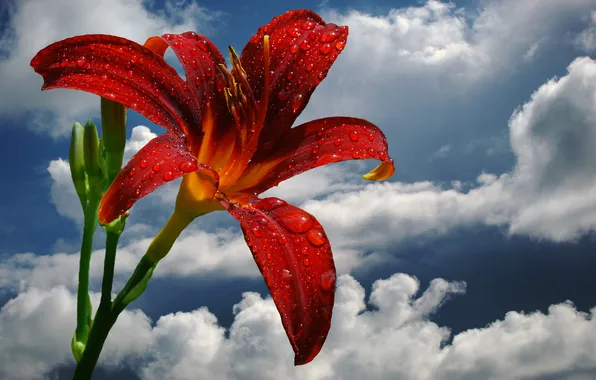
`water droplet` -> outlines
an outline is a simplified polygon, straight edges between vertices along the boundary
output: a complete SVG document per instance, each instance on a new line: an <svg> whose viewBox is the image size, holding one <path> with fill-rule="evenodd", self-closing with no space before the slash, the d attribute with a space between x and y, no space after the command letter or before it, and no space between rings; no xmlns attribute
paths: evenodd
<svg viewBox="0 0 596 380"><path fill-rule="evenodd" d="M303 233L307 231L311 228L314 223L313 218L309 214L304 211L300 209L294 208L286 208L282 210L275 210L271 212L275 213L279 218L279 223L286 229L291 232L298 233Z"/></svg>
<svg viewBox="0 0 596 380"><path fill-rule="evenodd" d="M252 233L258 238L262 236L263 235L259 228L256 228L256 227L252 229Z"/></svg>
<svg viewBox="0 0 596 380"><path fill-rule="evenodd" d="M139 166L142 169L147 168L148 164L148 162L144 159L140 161Z"/></svg>
<svg viewBox="0 0 596 380"><path fill-rule="evenodd" d="M309 255L310 251L309 253L309 247L305 245L304 244L301 248L301 253L306 256Z"/></svg>
<svg viewBox="0 0 596 380"><path fill-rule="evenodd" d="M127 75L129 78L133 78L133 72L132 70L128 70Z"/></svg>
<svg viewBox="0 0 596 380"><path fill-rule="evenodd" d="M358 133L354 131L355 132L351 132L349 136L350 136L350 140L354 142L358 141L359 139L359 135Z"/></svg>
<svg viewBox="0 0 596 380"><path fill-rule="evenodd" d="M346 42L342 40L336 42L335 46L337 50L342 51L344 49Z"/></svg>
<svg viewBox="0 0 596 380"><path fill-rule="evenodd" d="M306 30L310 30L314 28L316 24L315 23L315 22L311 20L308 20L302 24L302 29Z"/></svg>
<svg viewBox="0 0 596 380"><path fill-rule="evenodd" d="M335 146L340 146L342 144L341 139L340 140L339 138L335 140L334 143Z"/></svg>
<svg viewBox="0 0 596 380"><path fill-rule="evenodd" d="M299 44L299 48L303 51L308 51L310 49L310 45L305 41L304 41Z"/></svg>
<svg viewBox="0 0 596 380"><path fill-rule="evenodd" d="M326 76L326 72L319 72L318 77L319 80L323 80Z"/></svg>
<svg viewBox="0 0 596 380"><path fill-rule="evenodd" d="M154 172L158 172L161 168L159 164L157 164L153 165L153 168L152 168Z"/></svg>
<svg viewBox="0 0 596 380"><path fill-rule="evenodd" d="M77 67L83 67L85 64L85 57L81 56L77 61L76 63Z"/></svg>
<svg viewBox="0 0 596 380"><path fill-rule="evenodd" d="M270 198L265 198L261 200L254 204L254 207L260 209L264 211L270 211L285 205L287 204L286 202L278 198L272 197L268 197Z"/></svg>
<svg viewBox="0 0 596 380"><path fill-rule="evenodd" d="M368 152L371 157L375 158L377 155L376 151L372 148L370 148Z"/></svg>
<svg viewBox="0 0 596 380"><path fill-rule="evenodd" d="M298 47L297 45L293 45L290 49L291 54L292 53L296 53L298 51Z"/></svg>
<svg viewBox="0 0 596 380"><path fill-rule="evenodd" d="M371 134L370 133L367 137L367 138L369 141L373 141L374 140L374 136Z"/></svg>
<svg viewBox="0 0 596 380"><path fill-rule="evenodd" d="M306 236L308 240L312 245L317 247L321 246L327 242L325 235L322 229L318 228L312 228L314 229L310 229L307 233Z"/></svg>
<svg viewBox="0 0 596 380"><path fill-rule="evenodd" d="M291 70L287 75L287 79L290 80L293 78L294 74L293 70L292 72Z"/></svg>
<svg viewBox="0 0 596 380"><path fill-rule="evenodd" d="M302 262L304 266L310 266L310 260L307 258L302 261Z"/></svg>
<svg viewBox="0 0 596 380"><path fill-rule="evenodd" d="M69 62L68 61L66 58L65 60L63 60L60 64L61 67L63 68L67 66Z"/></svg>
<svg viewBox="0 0 596 380"><path fill-rule="evenodd" d="M198 165L196 163L187 161L180 164L179 168L182 172L187 173L193 172L197 170L198 169Z"/></svg>
<svg viewBox="0 0 596 380"><path fill-rule="evenodd" d="M329 270L321 275L321 286L323 290L328 291L332 290L335 285L336 280L336 276L333 270Z"/></svg>
<svg viewBox="0 0 596 380"><path fill-rule="evenodd" d="M291 280L292 276L292 275L288 269L283 269L281 273L282 280L287 281Z"/></svg>
<svg viewBox="0 0 596 380"><path fill-rule="evenodd" d="M209 50L207 44L208 43L204 40L200 40L202 41L199 41L198 46L200 49L206 52Z"/></svg>
<svg viewBox="0 0 596 380"><path fill-rule="evenodd" d="M288 34L293 37L297 37L301 35L301 31L297 28L296 27L288 30Z"/></svg>
<svg viewBox="0 0 596 380"><path fill-rule="evenodd" d="M313 63L309 63L311 64L307 65L306 70L308 71L312 71L314 69L314 65Z"/></svg>
<svg viewBox="0 0 596 380"><path fill-rule="evenodd" d="M320 53L324 55L328 55L332 50L333 48L331 44L329 43L322 45L321 46L319 49Z"/></svg>
<svg viewBox="0 0 596 380"><path fill-rule="evenodd" d="M155 175L155 173L154 172L150 172L149 174L149 178L152 179L154 179Z"/></svg>
<svg viewBox="0 0 596 380"><path fill-rule="evenodd" d="M170 181L174 179L174 175L171 171L167 171L169 172L166 172L163 176L164 181Z"/></svg>
<svg viewBox="0 0 596 380"><path fill-rule="evenodd" d="M379 151L379 159L381 160L385 160L386 158L386 153L383 151Z"/></svg>
<svg viewBox="0 0 596 380"><path fill-rule="evenodd" d="M331 42L335 40L339 37L340 34L335 30L329 30L323 33L322 33L319 39L320 42L325 43Z"/></svg>
<svg viewBox="0 0 596 380"><path fill-rule="evenodd" d="M304 97L302 94L296 94L292 99L291 103L292 111L293 113L297 113L297 112L301 107L303 105Z"/></svg>
<svg viewBox="0 0 596 380"><path fill-rule="evenodd" d="M129 172L128 176L129 175L131 177L135 176L136 174L136 168L132 168Z"/></svg>

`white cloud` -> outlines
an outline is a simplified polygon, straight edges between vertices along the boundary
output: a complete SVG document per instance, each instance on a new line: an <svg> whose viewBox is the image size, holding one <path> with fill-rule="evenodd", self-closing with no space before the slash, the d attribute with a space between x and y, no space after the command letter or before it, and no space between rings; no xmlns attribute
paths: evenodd
<svg viewBox="0 0 596 380"><path fill-rule="evenodd" d="M375 309L366 309L365 290L355 279L347 275L339 277L332 327L324 348L312 363L301 367L293 367L293 355L272 300L251 292L244 293L241 301L233 307L235 317L228 334L213 315L205 308L163 316L153 326L141 311L126 312L109 337L102 365L130 364L128 359L140 356L144 358L138 371L144 380L163 379L182 380L200 378L239 379L363 379L438 379L449 380L477 378L487 379L540 378L589 378L596 372L596 328L593 310L588 314L577 311L570 302L551 306L547 314L509 312L505 317L483 328L467 330L454 336L452 343L446 344L451 335L448 328L439 326L430 320L433 314L450 296L465 292L465 284L436 279L420 294L420 283L414 278L404 274L396 274L374 283L367 303ZM74 323L75 297L63 287L45 291L32 289L11 301L0 310L1 332L3 338L0 342L0 374L7 379L36 379L57 364L70 360L68 349Z"/></svg>
<svg viewBox="0 0 596 380"><path fill-rule="evenodd" d="M337 242L339 246L382 248L422 234L447 232L454 228L481 223L489 225L507 226L510 232L558 241L572 240L584 233L596 230L596 155L593 148L596 144L596 62L588 58L579 58L568 66L568 74L561 78L552 79L538 89L527 103L513 114L510 121L510 142L516 158L516 165L512 172L500 175L483 174L478 177L478 186L465 193L457 188L445 189L429 182L411 184L391 183L369 185L358 191L335 194L321 200L307 202L305 208L319 219L332 236L343 236Z"/></svg>
<svg viewBox="0 0 596 380"><path fill-rule="evenodd" d="M8 380L28 380L40 379L46 373L59 364L74 363L70 349L70 342L75 328L76 306L76 296L65 288L59 286L46 290L32 288L6 303L0 310L0 378ZM103 366L118 366L124 357L143 354L152 343L149 320L141 311L125 311L115 325L100 358ZM92 302L95 311L99 302L99 294L92 294Z"/></svg>
<svg viewBox="0 0 596 380"><path fill-rule="evenodd" d="M171 32L182 32L190 30L210 31L213 21L219 17L219 13L206 11L194 2L181 1L175 2L169 0L165 2L164 10L154 11L155 3L151 1L132 0L124 2L116 0L99 1L87 0L73 2L69 0L24 0L15 3L15 9L10 13L9 23L0 37L0 53L5 58L0 63L0 81L4 90L0 92L0 118L18 117L27 111L33 111L33 121L30 127L56 136L65 134L70 130L73 120L88 118L99 110L98 97L77 91L59 90L40 92L42 80L28 64L38 50L58 40L81 34L102 33L117 35L142 43L150 36Z"/></svg>

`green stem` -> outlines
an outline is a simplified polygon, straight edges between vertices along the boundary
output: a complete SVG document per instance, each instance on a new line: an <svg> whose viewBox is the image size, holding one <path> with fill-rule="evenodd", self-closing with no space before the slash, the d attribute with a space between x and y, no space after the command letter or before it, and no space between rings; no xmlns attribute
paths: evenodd
<svg viewBox="0 0 596 380"><path fill-rule="evenodd" d="M104 276L102 286L102 300L99 307L83 354L75 369L73 380L90 380L104 344L112 327L115 323L119 315L126 307L132 301L142 294L159 260L167 254L180 234L194 218L186 216L175 211L169 221L151 243L146 253L139 262L132 275L123 288L116 297L113 302L109 302L112 285L114 262L117 243L119 236L107 229L106 258L104 265Z"/></svg>
<svg viewBox="0 0 596 380"><path fill-rule="evenodd" d="M93 237L97 224L97 220L96 216L99 203L97 199L89 199L84 215L84 226L80 257L77 300L77 325L75 335L78 342L86 343L88 338L90 317L91 311L89 301L89 278L90 264L92 249Z"/></svg>
<svg viewBox="0 0 596 380"><path fill-rule="evenodd" d="M106 229L106 242L103 277L102 282L102 294L100 303L103 304L111 305L111 294L113 282L115 262L116 257L117 245L122 232L122 230L116 231L110 229ZM125 223L122 219L118 223Z"/></svg>

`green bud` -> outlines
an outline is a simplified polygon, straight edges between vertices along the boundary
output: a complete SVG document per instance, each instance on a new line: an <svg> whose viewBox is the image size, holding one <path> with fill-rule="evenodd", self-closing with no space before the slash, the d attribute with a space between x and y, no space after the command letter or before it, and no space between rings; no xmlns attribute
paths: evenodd
<svg viewBox="0 0 596 380"><path fill-rule="evenodd" d="M126 108L121 104L101 97L102 134L102 142L103 140L106 156L106 171L109 185L121 170L126 138Z"/></svg>
<svg viewBox="0 0 596 380"><path fill-rule="evenodd" d="M80 361L85 349L86 345L76 339L76 334L74 334L71 343L71 350L75 359L77 363Z"/></svg>
<svg viewBox="0 0 596 380"><path fill-rule="evenodd" d="M95 178L102 177L101 167L99 161L99 139L96 127L91 120L88 120L84 128L84 146L85 168L87 175L90 179Z"/></svg>
<svg viewBox="0 0 596 380"><path fill-rule="evenodd" d="M73 124L69 152L69 162L72 180L77 194L84 210L87 200L87 182L85 170L84 143L84 128L80 123L76 122Z"/></svg>

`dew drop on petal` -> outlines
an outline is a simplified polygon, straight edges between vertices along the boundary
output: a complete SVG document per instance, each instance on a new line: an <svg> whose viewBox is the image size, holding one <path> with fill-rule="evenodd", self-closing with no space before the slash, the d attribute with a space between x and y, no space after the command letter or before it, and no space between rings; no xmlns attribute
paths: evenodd
<svg viewBox="0 0 596 380"><path fill-rule="evenodd" d="M279 223L287 230L291 232L298 233L303 233L307 231L311 228L314 223L313 218L309 214L302 210L298 209L286 209L279 212L273 211L279 218Z"/></svg>
<svg viewBox="0 0 596 380"><path fill-rule="evenodd" d="M336 42L335 46L337 50L342 51L345 47L346 42L342 40Z"/></svg>
<svg viewBox="0 0 596 380"><path fill-rule="evenodd" d="M153 168L152 168L154 172L158 172L161 168L159 164L157 164L153 165Z"/></svg>
<svg viewBox="0 0 596 380"><path fill-rule="evenodd" d="M305 41L304 41L299 44L299 48L303 51L308 51L310 49L310 45Z"/></svg>
<svg viewBox="0 0 596 380"><path fill-rule="evenodd" d="M278 198L272 197L268 197L270 198L265 198L255 203L254 207L266 211L270 211L285 205L287 204L286 202Z"/></svg>
<svg viewBox="0 0 596 380"><path fill-rule="evenodd" d="M314 246L318 247L323 245L326 243L326 239L324 233L321 229L317 228L313 228L308 231L307 232L306 236L308 241Z"/></svg>
<svg viewBox="0 0 596 380"><path fill-rule="evenodd" d="M302 263L305 266L310 266L310 260L307 258L303 260Z"/></svg>
<svg viewBox="0 0 596 380"><path fill-rule="evenodd" d="M351 132L349 136L350 136L350 140L354 142L355 142L359 140L359 134L356 132Z"/></svg>
<svg viewBox="0 0 596 380"><path fill-rule="evenodd" d="M187 161L180 164L179 168L182 172L187 173L193 172L197 170L198 169L198 165L196 163Z"/></svg>
<svg viewBox="0 0 596 380"><path fill-rule="evenodd" d="M315 22L311 20L306 20L302 25L302 29L306 30L310 30L314 28L315 26Z"/></svg>
<svg viewBox="0 0 596 380"><path fill-rule="evenodd" d="M147 168L148 164L147 160L144 159L140 161L139 165L140 169L141 167L142 169Z"/></svg>
<svg viewBox="0 0 596 380"><path fill-rule="evenodd" d="M297 113L297 112L303 104L304 98L305 97L301 94L296 94L292 99L291 103L292 111L293 113Z"/></svg>
<svg viewBox="0 0 596 380"><path fill-rule="evenodd" d="M169 172L164 173L163 177L164 181L170 181L174 179L174 175L171 171L167 171Z"/></svg>
<svg viewBox="0 0 596 380"><path fill-rule="evenodd" d="M136 175L136 168L132 168L129 172L128 174L131 178L132 177Z"/></svg>

